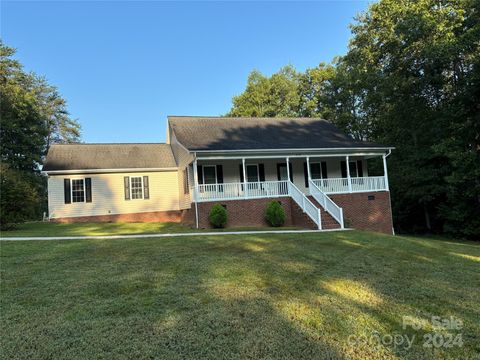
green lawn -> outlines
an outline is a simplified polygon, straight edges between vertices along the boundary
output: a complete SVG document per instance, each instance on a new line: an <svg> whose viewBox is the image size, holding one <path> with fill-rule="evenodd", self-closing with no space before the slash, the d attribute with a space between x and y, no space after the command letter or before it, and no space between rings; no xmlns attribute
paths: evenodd
<svg viewBox="0 0 480 360"><path fill-rule="evenodd" d="M257 358L343 358L366 359L403 358L421 359L447 358L475 359L480 354L480 243L382 235L352 231L317 234L252 235L143 239L1 242L1 354L4 359L82 358L86 359ZM461 334L463 345L437 349L423 347L423 335L434 332L429 324L418 330L402 328L402 316L428 321L433 316L460 318L464 323L460 330L439 330L442 337ZM388 335L416 336L411 348L378 343L371 336L378 333L388 344ZM350 343L364 334L367 340Z"/></svg>
<svg viewBox="0 0 480 360"><path fill-rule="evenodd" d="M169 233L200 232L198 229L194 229L188 226L177 223L171 223L167 222L161 223L149 223L145 222L137 223L114 222L110 223L65 223L43 222L32 222L18 225L16 229L7 231L0 231L1 237L17 237L68 236L113 235L142 234ZM265 227L261 228L243 227L241 228L212 229L200 230L201 231L228 231L271 230L273 229ZM272 230L289 230L298 229L294 227L284 227L280 228L275 228Z"/></svg>

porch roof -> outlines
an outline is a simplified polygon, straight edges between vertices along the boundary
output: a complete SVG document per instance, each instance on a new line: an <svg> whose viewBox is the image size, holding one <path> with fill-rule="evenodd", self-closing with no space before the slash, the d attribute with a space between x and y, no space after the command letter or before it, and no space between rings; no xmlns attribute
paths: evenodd
<svg viewBox="0 0 480 360"><path fill-rule="evenodd" d="M168 116L169 124L178 141L190 151L249 151L256 150L265 151L269 150L344 149L388 149L386 146L369 142L355 140L345 134L332 124L324 119L314 118L245 118L211 117Z"/></svg>

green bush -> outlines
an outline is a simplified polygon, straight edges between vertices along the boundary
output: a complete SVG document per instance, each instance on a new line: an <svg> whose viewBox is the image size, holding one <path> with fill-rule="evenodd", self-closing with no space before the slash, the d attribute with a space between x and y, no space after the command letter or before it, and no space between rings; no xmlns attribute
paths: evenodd
<svg viewBox="0 0 480 360"><path fill-rule="evenodd" d="M217 204L213 206L212 207L209 214L209 221L211 225L215 228L224 228L227 222L227 212L225 208L221 205Z"/></svg>
<svg viewBox="0 0 480 360"><path fill-rule="evenodd" d="M270 226L277 227L282 226L285 222L285 218L286 218L284 209L278 201L271 201L267 206L265 217L267 222Z"/></svg>

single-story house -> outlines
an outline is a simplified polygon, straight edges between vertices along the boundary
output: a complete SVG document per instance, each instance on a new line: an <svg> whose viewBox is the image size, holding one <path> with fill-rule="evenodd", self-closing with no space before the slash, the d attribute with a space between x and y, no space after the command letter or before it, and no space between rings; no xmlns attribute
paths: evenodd
<svg viewBox="0 0 480 360"><path fill-rule="evenodd" d="M221 204L227 209L229 227L265 225L264 213L267 203L278 200L286 211L286 225L320 229L326 229L350 227L389 233L393 231L386 159L393 148L386 146L352 139L326 120L307 118L243 118L168 116L166 143L116 144L77 144L51 145L42 171L48 175L49 220L63 222L88 221L170 221L187 223L198 228L209 228L208 215L213 204ZM383 171L375 176L370 176L368 163L371 158L383 158Z"/></svg>

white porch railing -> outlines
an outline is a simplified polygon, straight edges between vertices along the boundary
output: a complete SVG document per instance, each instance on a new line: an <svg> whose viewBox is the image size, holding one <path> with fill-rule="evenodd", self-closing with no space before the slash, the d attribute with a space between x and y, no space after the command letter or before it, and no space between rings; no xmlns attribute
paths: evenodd
<svg viewBox="0 0 480 360"><path fill-rule="evenodd" d="M382 191L387 190L386 184L384 176L380 176L376 177L351 177L351 184L352 192L378 191ZM316 179L312 180L317 187L323 192L327 194L338 193L350 193L349 189L348 178L329 178L325 179Z"/></svg>
<svg viewBox="0 0 480 360"><path fill-rule="evenodd" d="M310 193L317 202L339 223L342 229L344 228L343 213L343 209L341 208L323 192L320 189L312 180L309 180Z"/></svg>
<svg viewBox="0 0 480 360"><path fill-rule="evenodd" d="M197 201L202 202L222 200L229 200L247 198L247 199L256 198L269 198L274 197L289 196L288 185L288 181L267 181L265 182L260 182L234 183L208 184L198 185L197 192L198 197Z"/></svg>
<svg viewBox="0 0 480 360"><path fill-rule="evenodd" d="M322 229L321 220L321 214L320 209L315 206L306 196L306 195L297 188L292 182L288 181L288 187L290 195L294 200L309 217L313 220L320 230Z"/></svg>

